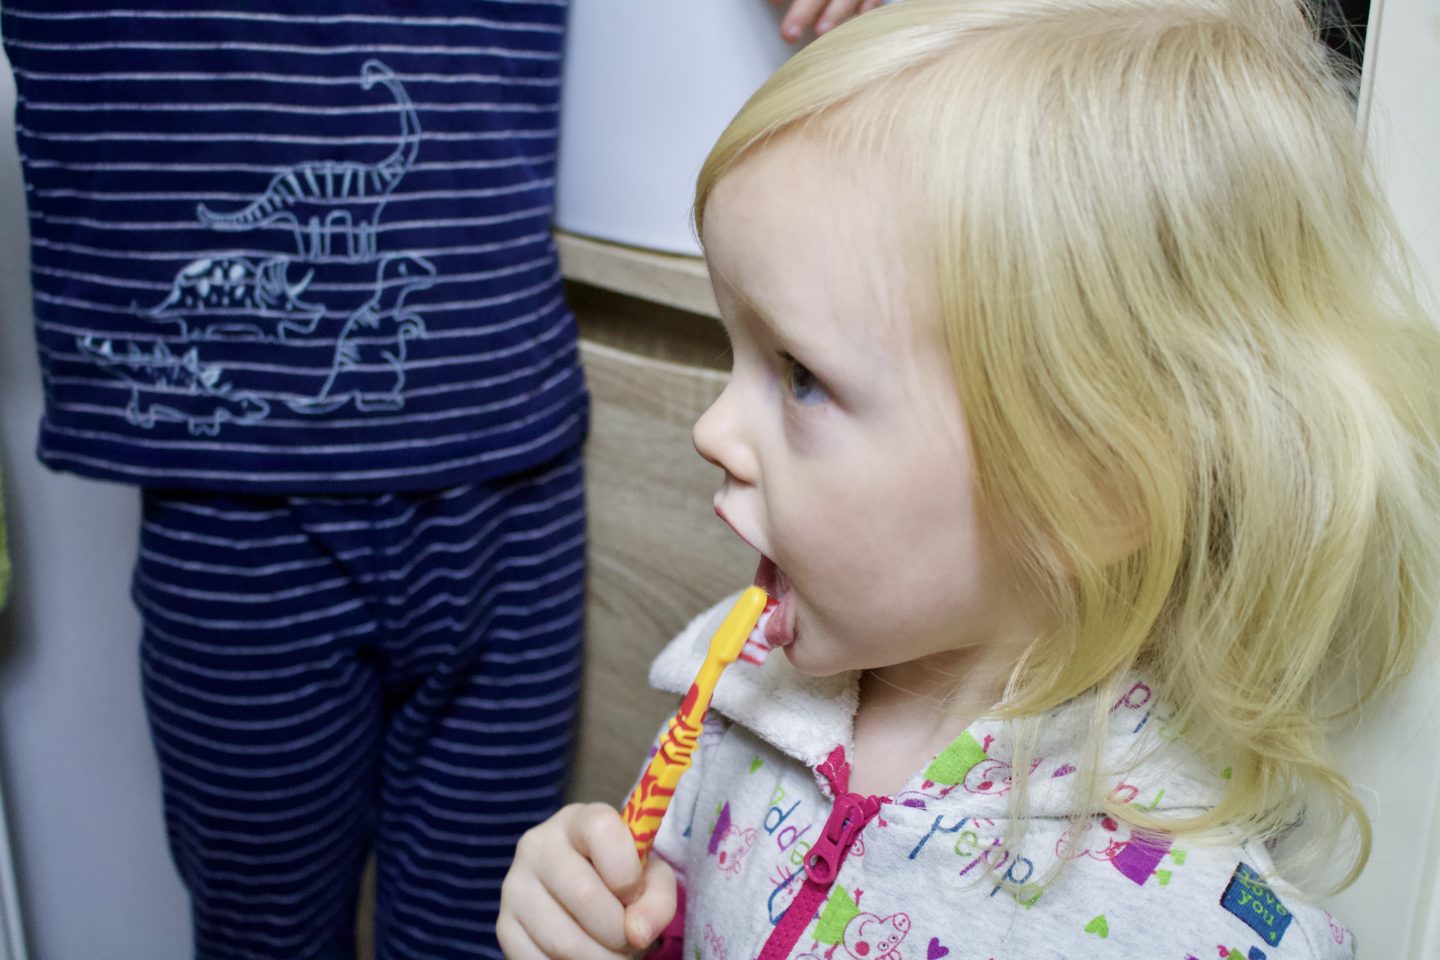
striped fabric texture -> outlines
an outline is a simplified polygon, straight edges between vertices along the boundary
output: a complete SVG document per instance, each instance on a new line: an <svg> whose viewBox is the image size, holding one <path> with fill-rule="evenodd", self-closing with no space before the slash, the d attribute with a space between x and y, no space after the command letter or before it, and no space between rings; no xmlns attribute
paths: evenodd
<svg viewBox="0 0 1440 960"><path fill-rule="evenodd" d="M304 960L352 957L358 875L373 837L377 861L376 950L380 959L501 957L493 932L501 884L520 834L561 805L580 681L584 538L581 462L576 454L510 479L434 493L372 497L268 497L147 492L133 595L146 621L142 650L144 693L161 766L171 847L194 904L196 956L205 960Z"/></svg>
<svg viewBox="0 0 1440 960"><path fill-rule="evenodd" d="M586 398L550 232L565 0L158 0L124 5L93 0L5 0L0 25L18 86L17 133L29 201L36 331L47 401L38 452L54 468L147 486L257 493L422 490L476 482L548 461L577 442L585 426Z"/></svg>

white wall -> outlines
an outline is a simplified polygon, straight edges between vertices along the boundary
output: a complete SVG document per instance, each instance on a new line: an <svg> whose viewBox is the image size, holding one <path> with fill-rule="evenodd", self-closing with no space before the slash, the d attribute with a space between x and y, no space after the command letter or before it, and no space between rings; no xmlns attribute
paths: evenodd
<svg viewBox="0 0 1440 960"><path fill-rule="evenodd" d="M695 178L712 144L745 101L795 50L780 38L779 23L785 8L751 0L608 0L575 0L571 6L565 58L557 175L555 221L560 228L606 241L695 256L701 253L689 221ZM616 184L635 184L637 189L614 189Z"/></svg>
<svg viewBox="0 0 1440 960"><path fill-rule="evenodd" d="M0 444L15 573L11 606L0 621L0 761L31 960L180 960L190 955L188 912L184 895L168 857L160 811L159 779L140 702L137 644L140 626L127 592L138 529L138 496L133 489L52 474L37 463L33 451L42 402L31 320L26 217L13 124L14 84L7 64L0 72Z"/></svg>
<svg viewBox="0 0 1440 960"><path fill-rule="evenodd" d="M1376 842L1369 869L1357 885L1334 899L1332 910L1355 930L1362 958L1440 959L1440 667L1432 660L1398 695L1378 705L1369 721L1344 744L1350 773L1375 818ZM1440 319L1440 0L1374 0L1368 44L1366 84L1362 94L1362 116L1397 217L1413 249L1436 315Z"/></svg>

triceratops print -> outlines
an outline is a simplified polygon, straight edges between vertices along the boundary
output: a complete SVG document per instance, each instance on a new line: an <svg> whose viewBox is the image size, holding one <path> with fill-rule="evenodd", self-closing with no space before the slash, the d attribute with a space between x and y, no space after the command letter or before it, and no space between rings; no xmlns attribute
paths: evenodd
<svg viewBox="0 0 1440 960"><path fill-rule="evenodd" d="M374 58L362 64L361 85L367 91L378 81L388 88L400 111L400 137L390 155L375 163L330 160L308 161L281 170L275 174L264 192L243 208L232 212L216 212L203 203L196 207L200 222L221 231L244 231L280 225L293 232L299 258L310 260L336 259L358 261L372 259L377 253L376 227L382 210L394 189L413 165L419 148L421 129L413 101L391 69Z"/></svg>
<svg viewBox="0 0 1440 960"><path fill-rule="evenodd" d="M287 282L288 257L257 262L248 258L219 256L197 259L178 271L167 298L141 315L157 321L178 324L181 338L249 338L281 342L288 336L312 335L326 307L299 299L315 272L310 271L297 283Z"/></svg>
<svg viewBox="0 0 1440 960"><path fill-rule="evenodd" d="M425 258L404 252L383 255L378 251L377 224L387 201L415 162L422 134L414 103L390 67L373 58L361 65L360 82L365 90L384 84L398 108L400 136L389 156L375 162L319 160L300 162L275 172L264 192L239 210L219 211L204 202L195 208L200 222L223 233L278 228L283 238L293 235L295 252L253 256L225 250L200 256L179 268L164 299L149 309L132 307L132 313L159 324L170 324L170 346L126 348L92 339L81 343L81 351L135 388L126 416L135 425L150 429L159 421L183 421L192 433L215 434L226 421L252 423L269 415L272 403L283 402L302 414L323 414L351 403L361 412L402 409L409 342L425 335L425 321L405 300L412 292L434 285L437 269ZM286 345L286 356L267 366L234 364L222 378L219 366L201 362L208 341L253 340ZM267 370L311 369L328 359L305 393L278 393L262 379ZM231 377L261 376L255 391Z"/></svg>
<svg viewBox="0 0 1440 960"><path fill-rule="evenodd" d="M192 435L216 435L225 421L252 423L265 417L269 411L268 403L251 393L234 389L233 385L224 381L222 367L201 363L196 347L177 357L162 341L147 350L130 340L124 348L117 348L114 340L87 336L76 339L82 353L131 387L131 398L126 410L127 420L138 427L151 428L160 420L184 423Z"/></svg>

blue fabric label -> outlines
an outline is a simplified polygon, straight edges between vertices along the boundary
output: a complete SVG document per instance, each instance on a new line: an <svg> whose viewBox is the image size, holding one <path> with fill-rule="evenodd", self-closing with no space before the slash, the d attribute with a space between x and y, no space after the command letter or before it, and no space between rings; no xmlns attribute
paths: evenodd
<svg viewBox="0 0 1440 960"><path fill-rule="evenodd" d="M1279 944L1292 919L1292 914L1252 868L1242 862L1237 867L1220 901L1221 906L1242 921L1273 947Z"/></svg>

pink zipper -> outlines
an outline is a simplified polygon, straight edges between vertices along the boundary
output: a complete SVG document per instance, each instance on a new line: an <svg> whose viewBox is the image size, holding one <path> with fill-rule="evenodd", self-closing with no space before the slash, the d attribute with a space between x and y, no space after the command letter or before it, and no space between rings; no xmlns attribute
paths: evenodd
<svg viewBox="0 0 1440 960"><path fill-rule="evenodd" d="M845 857L858 834L879 811L881 804L880 798L852 793L847 793L837 799L819 838L805 857L804 866L808 881L828 888L833 882Z"/></svg>
<svg viewBox="0 0 1440 960"><path fill-rule="evenodd" d="M842 792L848 777L848 764L835 777L826 770L837 795L837 799L819 837L806 856L804 863L806 881L765 942L759 955L759 960L784 960L789 957L799 939L822 904L829 896L830 889L851 847L863 829L878 813L886 798Z"/></svg>

